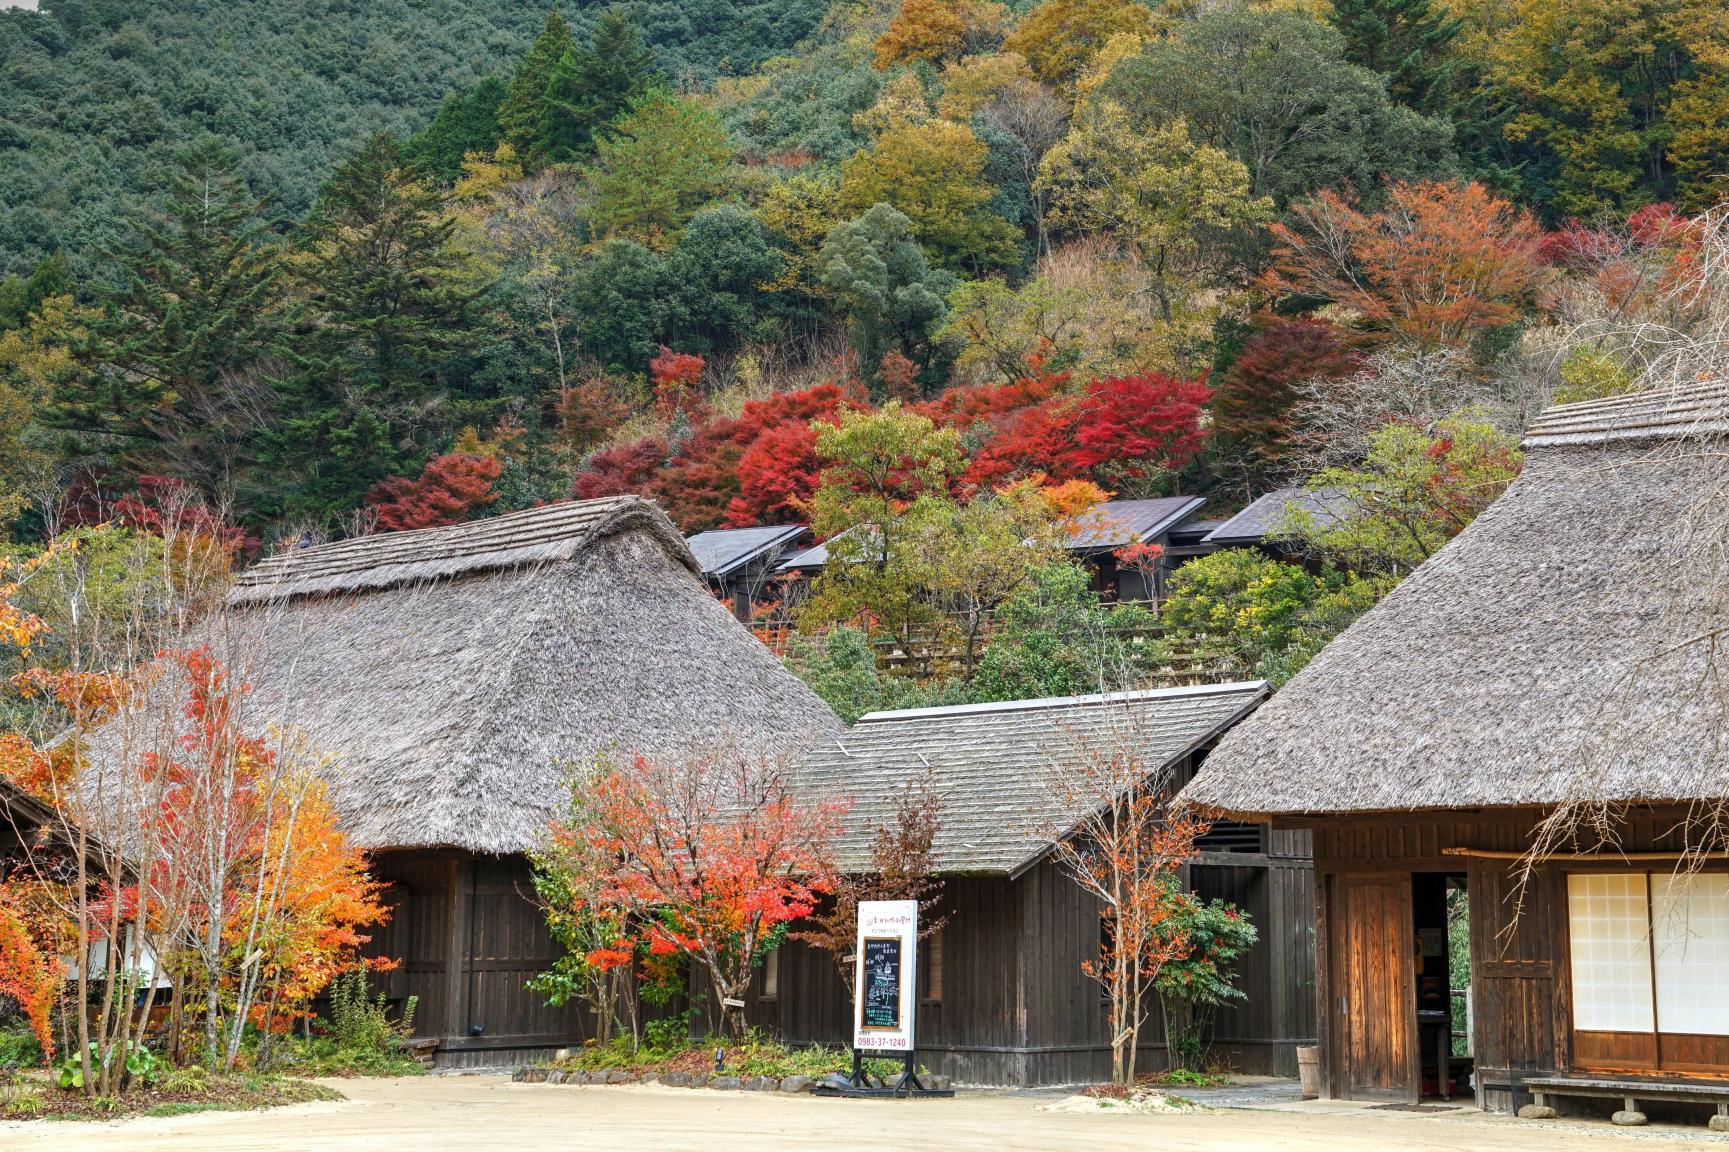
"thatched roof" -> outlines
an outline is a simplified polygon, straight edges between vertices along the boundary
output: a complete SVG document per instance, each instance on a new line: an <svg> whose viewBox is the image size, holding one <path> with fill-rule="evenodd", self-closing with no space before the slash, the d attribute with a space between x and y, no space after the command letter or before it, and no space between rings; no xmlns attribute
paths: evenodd
<svg viewBox="0 0 1729 1152"><path fill-rule="evenodd" d="M604 755L661 754L721 742L777 752L838 730L839 720L707 592L683 539L653 503L627 497L557 505L455 527L382 535L301 550L273 558L242 577L233 595L224 645L253 691L247 702L252 722L273 721L301 728L337 765L336 803L352 835L367 847L447 846L500 854L532 848L563 793L565 772Z"/></svg>
<svg viewBox="0 0 1729 1152"><path fill-rule="evenodd" d="M1729 427L1729 389L1714 384L1679 394L1648 394L1554 408L1531 429L1524 472L1496 503L1323 651L1263 708L1223 739L1182 799L1215 814L1244 817L1600 802L1686 801L1729 794L1725 702L1709 681L1713 657L1697 637L1724 608L1722 583L1702 576L1686 541L1711 501L1722 501L1729 456L1693 436Z"/></svg>
<svg viewBox="0 0 1729 1152"><path fill-rule="evenodd" d="M1339 490L1325 488L1312 492L1300 487L1287 487L1264 494L1235 515L1217 526L1204 537L1203 543L1219 546L1238 546L1262 543L1279 532L1288 514L1297 510L1307 513L1319 527L1329 527L1348 517L1352 508Z"/></svg>
<svg viewBox="0 0 1729 1152"><path fill-rule="evenodd" d="M1140 542L1151 542L1191 516L1204 505L1202 498L1178 496L1140 500L1119 500L1102 503L1082 515L1068 535L1066 546L1070 551L1087 552L1111 550Z"/></svg>
<svg viewBox="0 0 1729 1152"><path fill-rule="evenodd" d="M1258 682L873 713L834 739L812 747L795 765L795 789L807 802L841 798L852 803L836 848L837 865L844 871L867 871L875 830L890 823L908 784L930 770L942 804L940 831L934 848L940 872L1018 875L1044 857L1055 834L1073 827L1084 813L1068 808L1051 785L1066 765L1089 755L1112 754L1126 743L1138 750L1150 772L1160 771L1205 744L1248 712L1265 696L1266 686Z"/></svg>

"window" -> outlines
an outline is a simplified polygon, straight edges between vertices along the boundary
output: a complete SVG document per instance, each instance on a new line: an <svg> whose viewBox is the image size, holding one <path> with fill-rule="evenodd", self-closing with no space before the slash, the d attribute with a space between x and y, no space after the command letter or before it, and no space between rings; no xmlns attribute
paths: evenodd
<svg viewBox="0 0 1729 1152"><path fill-rule="evenodd" d="M943 994L943 929L938 929L925 939L922 944L923 961L921 969L923 984L921 992L921 999L926 1001L941 1002Z"/></svg>
<svg viewBox="0 0 1729 1152"><path fill-rule="evenodd" d="M1576 875L1568 876L1570 937L1574 1004L1574 1028L1584 1031L1644 1032L1654 1031L1649 939L1648 876L1642 874Z"/></svg>
<svg viewBox="0 0 1729 1152"><path fill-rule="evenodd" d="M1575 1031L1659 1034L1672 1036L1729 1037L1729 999L1721 991L1729 982L1729 873L1667 874L1619 873L1615 874L1573 874L1568 877L1569 924Z"/></svg>
<svg viewBox="0 0 1729 1152"><path fill-rule="evenodd" d="M1652 920L1657 1026L1660 1032L1702 1035L1729 1035L1729 998L1723 991L1729 984L1729 877L1719 873L1653 877Z"/></svg>
<svg viewBox="0 0 1729 1152"><path fill-rule="evenodd" d="M780 958L778 947L769 951L764 958L763 971L763 980L761 998L766 999L776 998L778 994Z"/></svg>

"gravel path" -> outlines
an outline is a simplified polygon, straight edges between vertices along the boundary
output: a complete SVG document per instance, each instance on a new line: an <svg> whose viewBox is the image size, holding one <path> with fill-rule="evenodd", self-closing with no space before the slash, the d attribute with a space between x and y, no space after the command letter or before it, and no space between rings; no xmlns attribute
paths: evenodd
<svg viewBox="0 0 1729 1152"><path fill-rule="evenodd" d="M0 1123L0 1149L112 1152L362 1152L452 1150L467 1152L545 1152L554 1148L622 1152L777 1152L860 1149L979 1150L1084 1149L1088 1152L1178 1152L1184 1150L1323 1152L1566 1152L1691 1150L1722 1141L1699 1128L1616 1130L1597 1123L1538 1123L1484 1116L1472 1110L1419 1114L1369 1110L1357 1105L1269 1099L1264 1106L1161 1115L1134 1115L1045 1110L1061 1097L1034 1093L965 1093L951 1101L855 1101L672 1089L657 1086L577 1087L514 1084L494 1075L336 1082L348 1102L299 1106L258 1113L215 1113L111 1123Z"/></svg>

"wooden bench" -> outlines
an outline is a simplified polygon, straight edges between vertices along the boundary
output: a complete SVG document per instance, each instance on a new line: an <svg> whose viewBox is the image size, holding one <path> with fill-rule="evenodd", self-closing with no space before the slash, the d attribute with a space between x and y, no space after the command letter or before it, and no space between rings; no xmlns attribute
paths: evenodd
<svg viewBox="0 0 1729 1152"><path fill-rule="evenodd" d="M1536 1105L1545 1107L1548 1095L1616 1099L1622 1101L1625 1112L1638 1112L1638 1100L1714 1104L1719 1116L1729 1116L1729 1084L1698 1081L1592 1078L1572 1076L1525 1077L1522 1086L1530 1092Z"/></svg>

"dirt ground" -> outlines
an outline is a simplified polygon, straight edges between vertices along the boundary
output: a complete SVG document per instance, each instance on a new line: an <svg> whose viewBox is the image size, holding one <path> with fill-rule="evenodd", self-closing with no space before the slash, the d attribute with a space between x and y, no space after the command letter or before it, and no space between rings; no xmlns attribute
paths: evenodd
<svg viewBox="0 0 1729 1152"><path fill-rule="evenodd" d="M214 1113L110 1123L0 1123L0 1150L171 1152L328 1152L457 1149L467 1152L568 1149L614 1152L790 1152L794 1150L889 1149L1084 1149L1088 1152L1203 1150L1317 1152L1416 1150L1439 1152L1658 1152L1726 1142L1699 1127L1623 1130L1592 1122L1528 1122L1463 1111L1422 1115L1319 1102L1285 1105L1275 1110L1224 1110L1158 1115L1079 1113L1047 1110L1058 1099L1049 1095L966 1093L950 1101L860 1101L687 1090L655 1086L581 1087L513 1084L500 1076L460 1076L333 1082L349 1101L296 1106L260 1113Z"/></svg>

